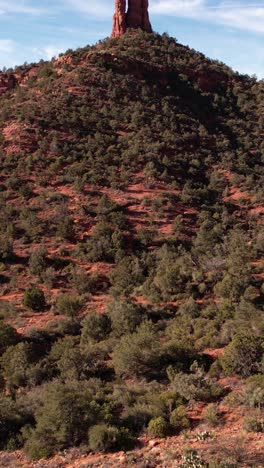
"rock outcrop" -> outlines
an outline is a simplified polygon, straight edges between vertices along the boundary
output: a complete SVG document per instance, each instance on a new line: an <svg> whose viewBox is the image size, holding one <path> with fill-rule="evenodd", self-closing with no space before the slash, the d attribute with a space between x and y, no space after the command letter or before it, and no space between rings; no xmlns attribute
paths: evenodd
<svg viewBox="0 0 264 468"><path fill-rule="evenodd" d="M152 28L150 23L148 9L149 4L148 0L128 0L128 10L126 16L126 20L127 28L139 28L147 32L152 32Z"/></svg>
<svg viewBox="0 0 264 468"><path fill-rule="evenodd" d="M126 0L115 0L115 11L113 19L113 24L112 37L117 37L125 33L126 29Z"/></svg>
<svg viewBox="0 0 264 468"><path fill-rule="evenodd" d="M147 32L152 32L152 29L149 18L148 7L149 5L148 0L128 0L128 8L126 13L126 0L115 0L115 11L113 19L113 24L112 37L117 37L125 33L128 28L141 29Z"/></svg>

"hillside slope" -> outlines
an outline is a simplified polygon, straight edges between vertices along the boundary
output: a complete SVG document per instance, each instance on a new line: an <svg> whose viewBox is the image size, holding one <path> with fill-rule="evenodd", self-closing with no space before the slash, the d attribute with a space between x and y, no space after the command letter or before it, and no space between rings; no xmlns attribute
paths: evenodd
<svg viewBox="0 0 264 468"><path fill-rule="evenodd" d="M149 466L187 466L194 454L184 455L184 450L198 450L205 466L261 466L263 421L263 364L264 235L263 231L264 83L233 72L230 68L180 44L166 35L129 32L120 38L104 40L95 46L68 52L50 62L28 65L0 73L0 146L1 164L0 197L1 215L0 238L1 385L2 391L0 413L5 429L0 441L2 450L21 448L32 458L50 457L60 450L82 445L94 452L128 449L139 443L144 444L119 464L144 463L141 457L151 458ZM166 437L166 442L159 441L160 450L149 454L148 437ZM99 463L89 454L85 463Z"/></svg>

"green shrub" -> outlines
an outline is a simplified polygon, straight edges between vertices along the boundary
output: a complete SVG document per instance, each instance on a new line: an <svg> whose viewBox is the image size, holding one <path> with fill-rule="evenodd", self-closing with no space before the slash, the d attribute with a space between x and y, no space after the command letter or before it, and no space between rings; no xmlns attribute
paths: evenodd
<svg viewBox="0 0 264 468"><path fill-rule="evenodd" d="M247 379L247 381L243 397L244 404L245 404L250 407L255 407L260 408L264 407L264 375L258 374Z"/></svg>
<svg viewBox="0 0 264 468"><path fill-rule="evenodd" d="M143 313L140 307L133 303L125 300L118 299L118 300L113 301L109 304L108 309L112 324L112 329L115 336L118 337L129 333L133 333L141 322L143 318Z"/></svg>
<svg viewBox="0 0 264 468"><path fill-rule="evenodd" d="M1 235L0 233L0 260L7 261L12 259L13 255L13 239L11 238L7 235Z"/></svg>
<svg viewBox="0 0 264 468"><path fill-rule="evenodd" d="M151 437L155 437L162 438L167 436L169 432L169 423L163 418L165 417L159 416L161 417L154 418L149 421L148 428L148 433Z"/></svg>
<svg viewBox="0 0 264 468"><path fill-rule="evenodd" d="M72 337L67 337L57 341L52 347L49 356L49 361L54 362L59 372L62 379L69 380L79 380L83 372L85 365L85 358L81 353L76 338Z"/></svg>
<svg viewBox="0 0 264 468"><path fill-rule="evenodd" d="M244 427L247 432L257 432L263 433L264 431L264 419L258 419L253 417L249 417L244 420Z"/></svg>
<svg viewBox="0 0 264 468"><path fill-rule="evenodd" d="M9 387L21 387L27 385L27 372L29 368L31 361L31 346L27 343L21 342L14 346L10 346L1 357L1 365L3 370L3 374L6 380Z"/></svg>
<svg viewBox="0 0 264 468"><path fill-rule="evenodd" d="M224 390L222 386L217 383L215 379L208 378L205 372L201 368L197 367L197 362L193 373L189 374L174 372L169 368L168 373L170 379L176 392L177 392L188 401L193 399L208 402L216 400L224 394Z"/></svg>
<svg viewBox="0 0 264 468"><path fill-rule="evenodd" d="M113 426L109 426L105 424L99 424L90 428L88 435L89 445L90 449L96 452L105 452L113 450L122 450L126 449L131 446L132 439L127 429L123 428L118 428Z"/></svg>
<svg viewBox="0 0 264 468"><path fill-rule="evenodd" d="M46 267L46 251L43 247L41 249L33 251L31 254L29 261L29 269L31 274L40 277Z"/></svg>
<svg viewBox="0 0 264 468"><path fill-rule="evenodd" d="M143 322L138 328L136 332L122 337L120 341L114 349L113 358L113 364L117 374L131 376L131 375L138 376L146 376L151 375L159 369L161 347L157 339L153 326L151 322Z"/></svg>
<svg viewBox="0 0 264 468"><path fill-rule="evenodd" d="M35 311L41 311L45 308L46 304L46 302L44 294L42 290L36 287L32 287L25 291L22 301L23 305L28 308Z"/></svg>
<svg viewBox="0 0 264 468"><path fill-rule="evenodd" d="M52 448L48 446L44 437L43 437L41 441L39 438L34 435L32 435L30 439L25 442L24 449L25 453L28 455L30 459L35 460L44 459L49 458L52 454Z"/></svg>
<svg viewBox="0 0 264 468"><path fill-rule="evenodd" d="M0 422L1 420L0 429L0 450L6 450L13 444L16 439L18 440L20 433L20 431L24 423L23 413L19 409L17 403L10 397L2 394L0 396Z"/></svg>
<svg viewBox="0 0 264 468"><path fill-rule="evenodd" d="M65 315L71 318L75 318L82 307L82 300L80 297L68 294L64 293L66 294L61 294L57 297L56 302L56 308L60 314Z"/></svg>
<svg viewBox="0 0 264 468"><path fill-rule="evenodd" d="M186 410L184 406L179 406L179 407L173 410L170 416L170 424L174 431L179 432L186 429L190 428L190 421L187 416Z"/></svg>
<svg viewBox="0 0 264 468"><path fill-rule="evenodd" d="M111 322L107 314L101 314L94 312L95 313L90 313L85 317L81 323L82 328L81 335L81 346L84 347L94 342L99 342L105 339L109 334L111 330Z"/></svg>
<svg viewBox="0 0 264 468"><path fill-rule="evenodd" d="M223 461L223 457L217 457L209 461L209 467L207 468L239 468L239 466L235 459L231 456L232 457L225 458Z"/></svg>
<svg viewBox="0 0 264 468"><path fill-rule="evenodd" d="M77 292L79 294L91 293L95 292L98 280L98 275L95 273L88 275L87 272L81 269L73 268L71 271L70 278L70 282L71 284Z"/></svg>
<svg viewBox="0 0 264 468"><path fill-rule="evenodd" d="M210 404L206 409L205 414L205 418L206 422L210 424L212 426L217 426L219 423L219 414L217 406L213 404Z"/></svg>
<svg viewBox="0 0 264 468"><path fill-rule="evenodd" d="M262 343L263 339L252 334L245 333L241 333L234 336L231 342L227 347L224 354L220 359L223 370L226 374L238 373L245 377L249 376L260 371L261 365L261 361L263 354L264 349Z"/></svg>
<svg viewBox="0 0 264 468"><path fill-rule="evenodd" d="M35 410L34 415L36 422L34 430L29 433L26 445L26 450L35 457L41 455L44 449L49 456L56 451L61 449L78 445L86 440L88 430L96 421L98 417L100 408L93 399L93 395L87 386L79 382L72 381L66 384L55 381L48 384L45 388L41 396L41 402Z"/></svg>
<svg viewBox="0 0 264 468"><path fill-rule="evenodd" d="M67 216L65 217L59 221L57 229L57 234L64 239L71 241L74 237L75 235L74 220L70 217Z"/></svg>
<svg viewBox="0 0 264 468"><path fill-rule="evenodd" d="M14 328L7 324L2 321L0 321L0 355L3 354L8 347L16 344L20 341L20 337L19 335Z"/></svg>

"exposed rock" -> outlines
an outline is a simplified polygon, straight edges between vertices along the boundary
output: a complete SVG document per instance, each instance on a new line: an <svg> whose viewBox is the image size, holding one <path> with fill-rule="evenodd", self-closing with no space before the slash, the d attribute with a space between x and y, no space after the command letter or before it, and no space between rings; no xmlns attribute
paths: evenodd
<svg viewBox="0 0 264 468"><path fill-rule="evenodd" d="M148 0L128 0L128 10L126 16L126 23L128 28L139 28L147 32L152 32L152 29L149 18L148 9L149 4Z"/></svg>
<svg viewBox="0 0 264 468"><path fill-rule="evenodd" d="M113 19L113 24L112 37L117 37L125 33L126 29L126 0L115 0L115 11Z"/></svg>
<svg viewBox="0 0 264 468"><path fill-rule="evenodd" d="M157 439L151 440L153 439L149 440L148 445L149 448L152 448L157 446L158 444L159 446L159 441Z"/></svg>
<svg viewBox="0 0 264 468"><path fill-rule="evenodd" d="M115 0L115 11L113 19L112 37L117 37L125 33L127 28L141 29L147 32L152 32L152 29L149 18L148 7L149 5L148 0L128 0L128 9L126 13L126 0Z"/></svg>

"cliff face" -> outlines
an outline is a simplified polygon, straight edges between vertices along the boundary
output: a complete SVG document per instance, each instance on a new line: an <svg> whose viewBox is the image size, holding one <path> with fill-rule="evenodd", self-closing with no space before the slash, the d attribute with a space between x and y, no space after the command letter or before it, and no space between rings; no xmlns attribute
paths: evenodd
<svg viewBox="0 0 264 468"><path fill-rule="evenodd" d="M115 0L115 11L113 19L113 24L112 37L116 37L120 36L125 33L127 28L141 29L147 32L152 32L152 28L150 23L148 9L148 0L128 0L128 9L126 13L126 0Z"/></svg>
<svg viewBox="0 0 264 468"><path fill-rule="evenodd" d="M128 9L126 17L127 28L140 28L147 32L152 32L152 30L149 18L148 9L149 3L148 5L148 0L128 0Z"/></svg>

